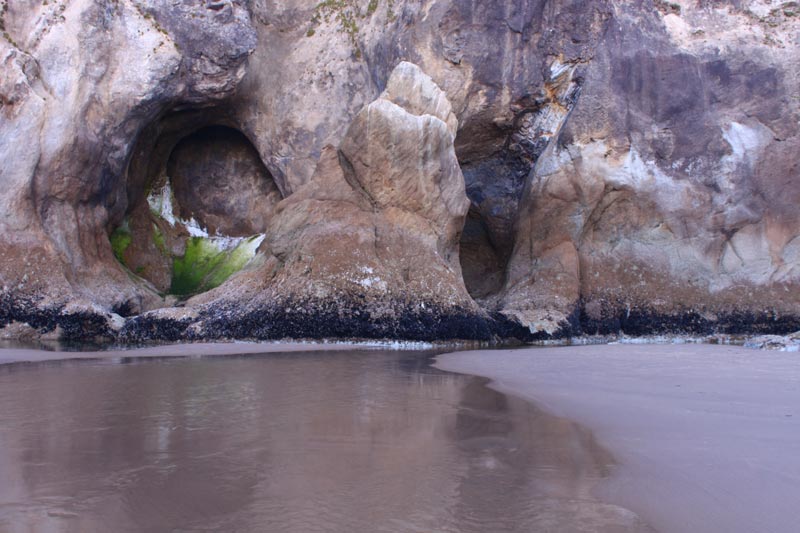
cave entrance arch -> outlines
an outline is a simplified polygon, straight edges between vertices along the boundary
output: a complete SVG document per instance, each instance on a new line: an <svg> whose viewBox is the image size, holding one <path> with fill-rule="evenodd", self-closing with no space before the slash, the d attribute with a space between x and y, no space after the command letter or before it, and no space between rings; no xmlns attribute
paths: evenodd
<svg viewBox="0 0 800 533"><path fill-rule="evenodd" d="M142 133L129 165L127 175L127 208L110 230L110 239L116 258L134 274L150 283L158 292L183 298L215 288L245 266L255 255L263 239L274 207L283 197L281 190L253 144L243 132L218 112L205 110L170 113Z"/></svg>
<svg viewBox="0 0 800 533"><path fill-rule="evenodd" d="M493 132L496 138L482 139L479 151L468 141L462 141L465 145L459 145L458 137L456 148L465 181L466 192L470 202L470 206L460 240L460 260L464 282L469 293L477 301L484 301L499 293L505 284L508 265L513 253L516 236L516 221L525 183L531 168L530 163L510 157L502 151L503 132ZM467 139L472 138L469 129L463 137ZM477 150L477 153L466 153L470 150Z"/></svg>

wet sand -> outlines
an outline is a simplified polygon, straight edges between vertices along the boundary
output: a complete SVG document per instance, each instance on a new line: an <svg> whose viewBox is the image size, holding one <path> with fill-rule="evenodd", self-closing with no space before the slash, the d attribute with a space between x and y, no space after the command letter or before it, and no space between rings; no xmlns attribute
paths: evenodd
<svg viewBox="0 0 800 533"><path fill-rule="evenodd" d="M42 531L65 533L105 532L222 531L293 533L387 532L496 533L562 532L573 533L643 533L651 530L632 511L594 498L591 491L613 467L613 458L595 439L591 431L570 420L547 413L527 401L488 389L485 379L435 370L424 352L357 350L176 359L134 358L39 364L4 365L0 376L0 531L11 533ZM200 345L183 345L166 351L192 355ZM144 352L164 356L164 348ZM200 351L219 353L220 347Z"/></svg>
<svg viewBox="0 0 800 533"><path fill-rule="evenodd" d="M229 343L206 343L176 344L127 349L123 348L92 351L70 351L21 348L0 348L0 365L18 363L37 363L70 360L112 360L144 358L193 358L275 353L331 351L365 350L387 348L378 344L317 343L285 342L264 343L252 342L231 342Z"/></svg>
<svg viewBox="0 0 800 533"><path fill-rule="evenodd" d="M631 509L662 533L761 533L795 533L800 523L800 358L795 354L756 351L732 346L690 345L611 345L460 352L437 357L437 368L491 378L495 390L531 400L553 415L567 417L593 430L601 446L606 446L618 461L613 475L600 483L594 492L604 500Z"/></svg>

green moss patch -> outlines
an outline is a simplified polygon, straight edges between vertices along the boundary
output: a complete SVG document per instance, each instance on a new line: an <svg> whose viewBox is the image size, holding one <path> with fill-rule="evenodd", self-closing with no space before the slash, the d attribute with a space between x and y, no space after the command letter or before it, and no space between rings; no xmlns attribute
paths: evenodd
<svg viewBox="0 0 800 533"><path fill-rule="evenodd" d="M214 238L192 237L187 241L185 254L181 257L174 258L170 293L181 296L186 296L210 290L222 284L232 275L240 270L252 259L259 244L263 240L262 236L258 235L240 241L235 247L224 249Z"/></svg>
<svg viewBox="0 0 800 533"><path fill-rule="evenodd" d="M129 225L127 219L121 225L113 231L109 238L113 252L118 261L125 264L124 256L125 252L132 242L132 237Z"/></svg>
<svg viewBox="0 0 800 533"><path fill-rule="evenodd" d="M162 255L166 256L168 255L168 251L164 234L160 229L157 224L153 223L152 225L153 229L153 239L154 243L159 251Z"/></svg>
<svg viewBox="0 0 800 533"><path fill-rule="evenodd" d="M143 275L149 271L149 262L156 261L155 267L161 284L164 278L163 265L157 256L152 255L153 247L172 264L169 294L180 296L188 296L204 292L219 286L241 269L253 258L264 236L259 234L248 238L210 236L193 218L187 221L176 216L174 195L169 180L160 188L149 192L147 199L149 210L151 234L147 235L132 234L127 220L109 236L115 254L120 261L130 267L125 260L125 251L136 237L136 250L146 245L143 257L128 257L131 264L146 262L134 270L137 275ZM184 255L176 256L174 250L185 242Z"/></svg>
<svg viewBox="0 0 800 533"><path fill-rule="evenodd" d="M363 55L359 43L360 31L358 20L372 18L379 9L382 0L322 0L315 8L311 21L313 26L305 33L309 37L314 35L316 31L314 27L322 21L329 23L333 20L338 23L337 31L345 33L352 44L354 56L358 59ZM394 0L386 0L386 22L393 22L396 18L394 11Z"/></svg>

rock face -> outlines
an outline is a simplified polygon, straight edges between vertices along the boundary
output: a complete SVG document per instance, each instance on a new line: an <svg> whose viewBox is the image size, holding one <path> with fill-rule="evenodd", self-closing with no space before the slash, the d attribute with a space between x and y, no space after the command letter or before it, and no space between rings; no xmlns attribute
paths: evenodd
<svg viewBox="0 0 800 533"><path fill-rule="evenodd" d="M445 94L417 66L403 61L393 71L381 96L356 115L339 148L325 147L312 179L275 207L263 246L263 262L240 274L233 282L188 301L201 312L198 320L187 330L187 336L272 338L326 336L421 338L490 338L487 319L465 290L459 259L459 240L469 203L453 143L458 124ZM135 338L141 332L135 319L124 333Z"/></svg>
<svg viewBox="0 0 800 533"><path fill-rule="evenodd" d="M49 329L53 321L26 316L27 310L46 309L45 316L60 316L68 303L83 302L87 310L95 303L103 309L129 313L164 304L156 292L141 280L133 279L114 258L108 237L109 230L123 217L128 205L125 176L133 145L144 128L170 109L211 104L230 95L245 73L245 61L257 43L248 10L238 2L228 3L220 10L216 3L150 1L138 2L86 1L68 2L2 2L3 37L0 41L2 66L0 154L5 162L0 170L0 257L5 317L26 318Z"/></svg>
<svg viewBox="0 0 800 533"><path fill-rule="evenodd" d="M541 337L583 333L790 331L800 329L800 192L798 98L800 7L794 1L736 0L707 2L607 0L447 0L166 2L161 0L57 0L48 4L0 1L0 288L0 324L29 336L162 338L324 336L439 338Z"/></svg>
<svg viewBox="0 0 800 533"><path fill-rule="evenodd" d="M270 208L282 199L273 179L261 161L260 156L242 134L229 128L219 127L207 127L181 140L171 153L167 169L171 182L181 218L188 220L193 218L210 233L243 237L266 232Z"/></svg>
<svg viewBox="0 0 800 533"><path fill-rule="evenodd" d="M519 213L515 249L499 304L504 312L545 331L554 331L572 315L572 327L589 333L625 330L630 333L700 330L715 327L732 331L774 327L789 330L797 323L800 213L794 206L800 197L800 168L786 152L798 150L798 100L790 95L798 79L797 63L781 59L798 48L797 3L740 2L736 5L696 6L686 2L679 4L656 3L657 11L616 16L587 70L579 102L565 124L559 141L538 158Z"/></svg>

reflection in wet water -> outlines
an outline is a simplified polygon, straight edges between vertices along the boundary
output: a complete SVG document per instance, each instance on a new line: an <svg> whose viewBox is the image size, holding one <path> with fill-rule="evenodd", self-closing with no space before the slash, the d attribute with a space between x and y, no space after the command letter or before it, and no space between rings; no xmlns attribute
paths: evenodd
<svg viewBox="0 0 800 533"><path fill-rule="evenodd" d="M491 391L481 379L439 372L422 363L418 353L332 352L240 358L143 362L130 364L64 363L53 367L0 367L0 532L172 531L347 532L409 532L646 531L635 516L625 510L595 501L589 491L597 479L607 474L612 459L595 442L590 433L570 421L549 416L528 403Z"/></svg>

